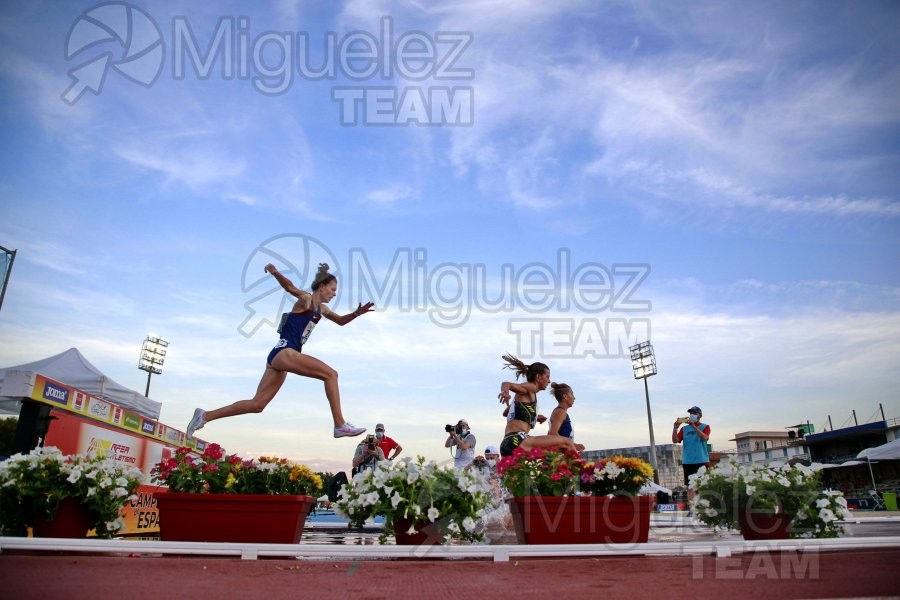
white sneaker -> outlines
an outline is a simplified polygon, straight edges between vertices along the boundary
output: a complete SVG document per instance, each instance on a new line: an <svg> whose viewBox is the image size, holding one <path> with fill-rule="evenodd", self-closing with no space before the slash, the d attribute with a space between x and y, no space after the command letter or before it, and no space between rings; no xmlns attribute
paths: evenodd
<svg viewBox="0 0 900 600"><path fill-rule="evenodd" d="M199 408L194 410L193 416L188 425L186 431L187 438L193 438L194 434L197 430L202 429L205 424L204 416L206 412Z"/></svg>
<svg viewBox="0 0 900 600"><path fill-rule="evenodd" d="M345 422L342 426L334 428L334 438L347 437L352 437L357 436L365 432L367 428L358 428L354 426L349 422Z"/></svg>

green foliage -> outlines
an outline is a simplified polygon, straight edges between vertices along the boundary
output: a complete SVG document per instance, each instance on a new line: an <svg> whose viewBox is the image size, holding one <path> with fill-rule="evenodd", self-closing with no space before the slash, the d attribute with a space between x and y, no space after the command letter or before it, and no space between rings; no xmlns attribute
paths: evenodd
<svg viewBox="0 0 900 600"><path fill-rule="evenodd" d="M53 519L61 500L74 497L91 515L92 527L98 537L110 537L123 527L124 522L119 513L126 501L137 499L135 493L144 477L138 469L125 466L95 454L65 456L55 447L37 448L28 454L16 454L0 464L0 529L4 535L24 536L37 518Z"/></svg>
<svg viewBox="0 0 900 600"><path fill-rule="evenodd" d="M695 491L694 506L698 519L717 529L738 529L740 511L783 512L791 518L790 535L796 538L814 537L819 538L836 537L844 531L840 521L851 517L846 501L840 492L820 490L818 473L802 465L775 467L754 464L741 465L731 459L709 470L703 468L690 478L690 487Z"/></svg>
<svg viewBox="0 0 900 600"><path fill-rule="evenodd" d="M384 543L395 522L406 519L420 523L435 523L445 539L452 538L478 542L484 536L477 525L484 513L484 509L490 502L490 487L487 479L476 472L458 472L451 468L438 467L434 462L425 463L420 455L414 463L409 457L395 462L382 461L373 469L366 469L354 476L349 485L343 487L335 507L336 514L349 519L352 525L360 527L369 519L379 515L385 516L385 531L379 539Z"/></svg>
<svg viewBox="0 0 900 600"><path fill-rule="evenodd" d="M13 454L15 437L18 424L18 419L14 417L9 418L0 418L0 456L9 456Z"/></svg>

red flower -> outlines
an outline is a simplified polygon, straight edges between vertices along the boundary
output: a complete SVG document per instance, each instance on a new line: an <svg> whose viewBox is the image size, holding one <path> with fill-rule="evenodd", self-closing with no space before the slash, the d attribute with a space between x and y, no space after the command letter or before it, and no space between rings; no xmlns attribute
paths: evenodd
<svg viewBox="0 0 900 600"><path fill-rule="evenodd" d="M222 459L225 453L222 447L217 444L213 443L209 444L203 454L204 458L211 458L214 460L218 460Z"/></svg>

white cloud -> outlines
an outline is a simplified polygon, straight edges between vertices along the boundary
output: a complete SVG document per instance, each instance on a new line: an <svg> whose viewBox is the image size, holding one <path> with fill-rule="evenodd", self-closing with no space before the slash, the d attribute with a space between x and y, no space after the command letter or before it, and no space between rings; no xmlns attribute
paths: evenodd
<svg viewBox="0 0 900 600"><path fill-rule="evenodd" d="M363 196L363 201L376 207L385 208L391 208L404 201L414 198L415 194L413 188L407 184L398 182L376 189L371 190Z"/></svg>

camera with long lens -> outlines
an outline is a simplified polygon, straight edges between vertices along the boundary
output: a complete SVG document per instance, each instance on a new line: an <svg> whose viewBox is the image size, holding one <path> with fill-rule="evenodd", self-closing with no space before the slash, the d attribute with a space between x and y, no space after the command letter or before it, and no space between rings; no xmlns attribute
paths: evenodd
<svg viewBox="0 0 900 600"><path fill-rule="evenodd" d="M445 432L449 433L457 429L458 428L454 425L448 424L446 425L445 426Z"/></svg>
<svg viewBox="0 0 900 600"><path fill-rule="evenodd" d="M376 447L376 437L373 435L367 435L366 440L366 444L369 451L375 451Z"/></svg>

